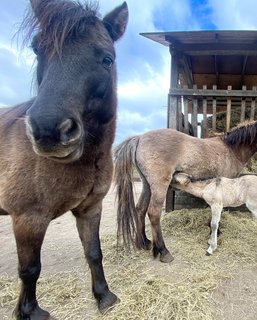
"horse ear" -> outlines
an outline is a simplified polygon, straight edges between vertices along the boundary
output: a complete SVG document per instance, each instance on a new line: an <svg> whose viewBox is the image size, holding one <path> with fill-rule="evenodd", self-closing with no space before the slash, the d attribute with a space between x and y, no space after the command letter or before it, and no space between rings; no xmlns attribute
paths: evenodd
<svg viewBox="0 0 257 320"><path fill-rule="evenodd" d="M31 6L33 10L36 8L39 2L39 0L30 0Z"/></svg>
<svg viewBox="0 0 257 320"><path fill-rule="evenodd" d="M112 11L104 17L103 22L110 35L114 42L115 41L117 40L124 34L128 20L128 7L126 2L123 3L123 4Z"/></svg>
<svg viewBox="0 0 257 320"><path fill-rule="evenodd" d="M37 12L38 14L38 9L39 3L42 1L40 0L30 0L31 6L34 13L36 17L38 16Z"/></svg>

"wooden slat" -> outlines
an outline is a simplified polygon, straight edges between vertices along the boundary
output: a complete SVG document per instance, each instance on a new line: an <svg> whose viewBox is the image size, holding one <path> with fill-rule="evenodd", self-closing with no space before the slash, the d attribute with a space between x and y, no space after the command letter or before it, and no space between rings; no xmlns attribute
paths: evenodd
<svg viewBox="0 0 257 320"><path fill-rule="evenodd" d="M231 97L228 97L227 100L227 106L226 121L226 131L229 131L230 130L231 116L231 99L232 101ZM231 89L231 86L228 86L228 91L231 91L232 87Z"/></svg>
<svg viewBox="0 0 257 320"><path fill-rule="evenodd" d="M178 99L179 98L170 96L169 100L168 111L168 128L177 129L178 129L178 118L177 101Z"/></svg>
<svg viewBox="0 0 257 320"><path fill-rule="evenodd" d="M203 115L202 132L202 137L205 138L207 137L207 101L205 97L203 100ZM207 88L207 87L205 84L203 87L203 90L206 90Z"/></svg>
<svg viewBox="0 0 257 320"><path fill-rule="evenodd" d="M240 122L244 122L245 120L245 115L246 103L245 99L242 99L241 104L241 111L240 118Z"/></svg>
<svg viewBox="0 0 257 320"><path fill-rule="evenodd" d="M227 99L227 107L226 122L226 131L229 131L230 130L231 116L231 99L229 96Z"/></svg>
<svg viewBox="0 0 257 320"><path fill-rule="evenodd" d="M213 132L216 132L216 122L217 110L216 97L213 97L212 104L212 115L213 113L212 120L212 128ZM217 87L215 84L213 87L213 88L214 93L217 89Z"/></svg>
<svg viewBox="0 0 257 320"><path fill-rule="evenodd" d="M181 98L178 98L178 130L182 132L184 131L183 128L183 120L182 107Z"/></svg>
<svg viewBox="0 0 257 320"><path fill-rule="evenodd" d="M184 97L184 115L185 133L189 134L189 129L188 114L188 99Z"/></svg>
<svg viewBox="0 0 257 320"><path fill-rule="evenodd" d="M254 119L255 114L256 98L252 98L251 103L250 119L250 121L253 121ZM255 86L251 88L253 89L251 90L256 91L256 87Z"/></svg>
<svg viewBox="0 0 257 320"><path fill-rule="evenodd" d="M198 116L197 108L198 110L198 102L196 98L193 101L193 106L192 121L192 125L194 132L194 136L198 137L197 136L198 130L197 126L198 128L197 114Z"/></svg>
<svg viewBox="0 0 257 320"><path fill-rule="evenodd" d="M253 99L251 101L251 106L250 117L250 121L253 121L254 120L255 112L256 101L257 100Z"/></svg>
<svg viewBox="0 0 257 320"><path fill-rule="evenodd" d="M246 103L245 98L242 98L241 103L241 107L240 122L241 122L245 121L245 117ZM242 86L242 90L243 92L246 91L247 87L246 89L246 86Z"/></svg>

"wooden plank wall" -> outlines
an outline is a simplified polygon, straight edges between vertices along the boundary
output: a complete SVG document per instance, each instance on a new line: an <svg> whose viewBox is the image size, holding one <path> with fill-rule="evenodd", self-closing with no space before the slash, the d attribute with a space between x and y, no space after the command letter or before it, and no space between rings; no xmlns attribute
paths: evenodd
<svg viewBox="0 0 257 320"><path fill-rule="evenodd" d="M185 87L179 89L171 90L170 94L173 108L177 106L177 112L172 112L173 116L176 114L178 119L173 119L173 126L169 126L177 129L186 133L189 133L190 129L190 123L195 136L199 136L199 125L201 125L201 137L205 138L208 136L208 132L211 128L212 133L215 133L217 129L217 113L226 111L226 119L225 130L228 131L231 129L231 113L235 107L241 107L240 116L240 122L247 120L254 120L256 105L257 92L255 87L248 91L244 85L241 90L232 90L232 86L228 86L226 90L217 90L216 86L213 86L212 90L208 89L205 84L202 89L198 89L196 85L194 85L192 90ZM211 115L212 117L212 128L207 127L207 117ZM246 118L246 107L250 106L250 117ZM199 114L202 114L202 120L199 124Z"/></svg>

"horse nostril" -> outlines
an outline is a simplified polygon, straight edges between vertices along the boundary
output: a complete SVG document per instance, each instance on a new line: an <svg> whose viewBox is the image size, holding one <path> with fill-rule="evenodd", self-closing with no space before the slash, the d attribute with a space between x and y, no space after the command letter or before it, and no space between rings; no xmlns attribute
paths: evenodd
<svg viewBox="0 0 257 320"><path fill-rule="evenodd" d="M40 139L40 131L38 126L36 122L30 119L30 117L27 117L26 120L26 130L29 137L33 136L34 140L36 141Z"/></svg>
<svg viewBox="0 0 257 320"><path fill-rule="evenodd" d="M75 120L71 119L66 119L59 125L60 135L60 139L62 144L68 144L77 140L78 140L81 134L81 127Z"/></svg>

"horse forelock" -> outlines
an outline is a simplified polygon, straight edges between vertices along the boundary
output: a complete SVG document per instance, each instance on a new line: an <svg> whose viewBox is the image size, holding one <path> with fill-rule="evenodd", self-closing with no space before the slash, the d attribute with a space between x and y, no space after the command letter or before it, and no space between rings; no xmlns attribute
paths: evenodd
<svg viewBox="0 0 257 320"><path fill-rule="evenodd" d="M24 44L30 42L35 37L37 46L46 53L49 58L53 57L57 53L60 57L64 43L70 40L77 39L85 34L90 26L94 26L98 20L98 4L96 1L95 3L83 1L57 0L42 0L37 2L33 8L33 11L29 10L24 20L21 25L21 30L24 34Z"/></svg>
<svg viewBox="0 0 257 320"><path fill-rule="evenodd" d="M224 142L229 145L237 147L241 145L251 145L256 144L257 140L257 124L256 120L251 122L245 122L240 124L235 128L228 132L224 135Z"/></svg>

